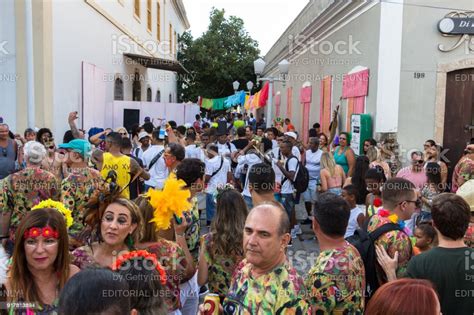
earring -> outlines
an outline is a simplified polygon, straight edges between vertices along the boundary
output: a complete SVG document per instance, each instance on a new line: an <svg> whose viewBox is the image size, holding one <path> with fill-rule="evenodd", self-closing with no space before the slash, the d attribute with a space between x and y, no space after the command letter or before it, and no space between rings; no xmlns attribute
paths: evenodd
<svg viewBox="0 0 474 315"><path fill-rule="evenodd" d="M133 249L134 247L134 241L131 234L128 234L128 235L125 241L126 244L129 249Z"/></svg>

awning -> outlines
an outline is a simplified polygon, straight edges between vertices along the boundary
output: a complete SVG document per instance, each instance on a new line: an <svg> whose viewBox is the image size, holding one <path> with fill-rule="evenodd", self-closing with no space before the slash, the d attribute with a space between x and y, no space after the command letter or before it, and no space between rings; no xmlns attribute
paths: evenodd
<svg viewBox="0 0 474 315"><path fill-rule="evenodd" d="M180 62L173 60L166 59L134 54L127 53L123 55L135 61L145 67L150 68L162 70L171 71L179 73L189 73L183 66Z"/></svg>

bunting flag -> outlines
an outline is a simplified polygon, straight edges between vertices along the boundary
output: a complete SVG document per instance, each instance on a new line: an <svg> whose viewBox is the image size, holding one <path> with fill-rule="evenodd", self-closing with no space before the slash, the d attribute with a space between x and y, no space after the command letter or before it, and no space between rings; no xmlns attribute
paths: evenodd
<svg viewBox="0 0 474 315"><path fill-rule="evenodd" d="M207 109L211 109L213 106L213 99L201 98L202 99L201 103L201 107Z"/></svg>
<svg viewBox="0 0 474 315"><path fill-rule="evenodd" d="M262 88L259 92L260 93L259 104L258 102L259 107L261 107L265 106L268 99L269 93L269 82L266 82ZM271 104L270 105L271 107Z"/></svg>
<svg viewBox="0 0 474 315"><path fill-rule="evenodd" d="M211 99L199 97L198 99L198 103L202 108L216 110L222 110L230 108L234 106L243 105L247 109L256 109L265 106L269 96L269 82L266 82L260 91L253 96L249 97L244 91L239 91L234 94L227 97L215 99Z"/></svg>

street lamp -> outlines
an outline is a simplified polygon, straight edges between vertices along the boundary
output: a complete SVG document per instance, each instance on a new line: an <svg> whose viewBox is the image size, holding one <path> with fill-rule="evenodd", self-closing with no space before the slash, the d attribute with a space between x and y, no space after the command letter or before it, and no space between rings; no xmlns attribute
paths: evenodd
<svg viewBox="0 0 474 315"><path fill-rule="evenodd" d="M233 84L233 88L235 93L238 91L240 84L238 81L234 81Z"/></svg>
<svg viewBox="0 0 474 315"><path fill-rule="evenodd" d="M247 89L249 92L249 94L251 94L251 90L252 90L254 85L252 81L248 81L246 84Z"/></svg>
<svg viewBox="0 0 474 315"><path fill-rule="evenodd" d="M285 86L286 76L289 71L289 63L285 58L278 64L279 72L283 75L283 79L276 77L268 77L260 78L261 73L262 74L266 64L262 57L254 61L254 71L257 77L257 87L260 81L269 81L269 97L267 105L267 118L266 116L267 122L267 126L271 126L268 124L271 120L271 105L273 101L273 81L281 81Z"/></svg>

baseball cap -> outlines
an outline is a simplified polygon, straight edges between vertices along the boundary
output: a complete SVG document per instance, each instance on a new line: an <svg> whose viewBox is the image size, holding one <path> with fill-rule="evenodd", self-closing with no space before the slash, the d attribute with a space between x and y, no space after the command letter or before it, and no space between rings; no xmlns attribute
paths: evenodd
<svg viewBox="0 0 474 315"><path fill-rule="evenodd" d="M287 136L291 137L296 140L297 140L297 136L295 132L291 132L292 131L288 132L285 132L284 135Z"/></svg>
<svg viewBox="0 0 474 315"><path fill-rule="evenodd" d="M138 138L139 141L142 139L146 137L150 137L148 133L143 131L139 133Z"/></svg>
<svg viewBox="0 0 474 315"><path fill-rule="evenodd" d="M90 143L86 140L82 139L74 139L67 143L60 144L59 147L61 149L69 149L79 153L84 157L86 157L89 153L91 151L91 147Z"/></svg>

